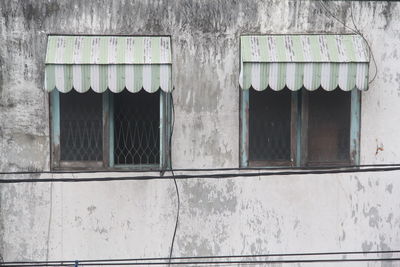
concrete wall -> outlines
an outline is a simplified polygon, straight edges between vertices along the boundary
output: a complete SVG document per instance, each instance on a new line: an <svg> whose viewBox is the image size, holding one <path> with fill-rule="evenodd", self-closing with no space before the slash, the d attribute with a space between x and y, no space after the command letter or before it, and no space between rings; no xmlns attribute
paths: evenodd
<svg viewBox="0 0 400 267"><path fill-rule="evenodd" d="M175 168L239 167L239 86L239 35L253 33L342 33L350 31L325 13L317 1L263 0L192 0L89 1L73 0L5 0L0 2L0 138L0 170L5 171L49 170L49 130L48 95L43 88L46 33L96 34L166 34L172 36L176 119L173 140L173 164ZM400 188L399 171L360 174L281 176L211 180L198 179L178 181L181 197L181 214L174 252L176 256L315 251L382 250L400 248ZM169 180L68 184L0 184L0 255L3 260L45 260L168 256L175 221L176 199L174 184ZM361 164L400 163L400 141L397 133L400 129L400 114L397 109L400 104L400 3L379 1L333 1L328 4L339 19L352 26L350 14L352 5L355 23L369 41L377 63L378 74L369 91L362 93ZM382 266L378 263L347 264L342 266ZM400 266L398 262L381 264L383 266ZM376 69L371 65L372 74Z"/></svg>

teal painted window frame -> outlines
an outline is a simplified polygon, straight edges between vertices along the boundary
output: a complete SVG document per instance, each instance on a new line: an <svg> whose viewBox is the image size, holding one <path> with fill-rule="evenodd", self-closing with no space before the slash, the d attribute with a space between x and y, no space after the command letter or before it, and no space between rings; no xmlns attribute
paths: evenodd
<svg viewBox="0 0 400 267"><path fill-rule="evenodd" d="M360 164L360 141L361 99L361 92L355 88L351 91L350 130L350 156L350 165L354 165L356 166ZM254 89L244 90L240 89L240 134L239 149L240 153L239 163L240 167L245 168L250 167L249 159L248 155L249 151L249 91ZM292 141L294 144L292 147L292 154L291 163L284 167L301 167L306 165L305 158L302 138L305 136L302 132L302 128L301 123L303 119L301 118L302 112L297 112L292 114L292 117L296 117L295 120L298 126L295 131L295 136L292 135ZM300 92L292 92L292 104L299 103ZM272 168L277 167L282 167L282 165L277 165L269 163L262 167ZM301 107L293 107L298 111Z"/></svg>
<svg viewBox="0 0 400 267"><path fill-rule="evenodd" d="M161 90L160 91L160 164L136 165L120 165L114 164L114 107L113 94L108 90L103 93L103 103L102 107L103 115L103 162L64 162L60 160L60 93L58 90L53 90L50 94L50 110L51 154L50 163L53 170L95 169L105 169L103 170L116 169L147 170L164 170L169 168L170 161L169 159L170 141L172 112L172 93L167 93Z"/></svg>

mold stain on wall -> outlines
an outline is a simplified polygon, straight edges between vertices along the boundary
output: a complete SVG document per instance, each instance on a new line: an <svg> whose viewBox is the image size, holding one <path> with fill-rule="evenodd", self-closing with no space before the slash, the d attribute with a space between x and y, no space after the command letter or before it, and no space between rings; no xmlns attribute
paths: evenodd
<svg viewBox="0 0 400 267"><path fill-rule="evenodd" d="M325 14L318 1L206 0L85 1L37 0L0 0L0 105L1 171L49 170L49 142L48 98L43 88L46 35L50 33L91 34L162 34L171 35L173 50L173 73L176 120L173 139L173 160L176 167L234 167L238 165L239 41L240 35L258 33L347 33L346 28ZM204 180L196 179L178 182L181 195L181 217L173 256L182 256L259 253L306 250L310 251L351 249L366 251L399 247L400 226L398 189L400 185L396 173L379 173L375 175L303 177L264 177L221 180ZM176 193L171 181L160 180L154 182L78 185L54 186L54 193L47 184L23 185L0 185L0 260L24 260L94 258L152 257L168 255L176 212ZM379 73L368 92L363 93L361 150L363 163L398 162L400 146L396 134L400 120L397 115L398 98L394 99L389 95L399 91L399 30L400 4L396 2L374 1L330 1L329 5L347 25L352 25L349 11L352 4L354 20L364 33L376 55ZM328 211L322 215L309 209ZM337 221L327 219L333 213ZM89 248L88 244L96 244L96 249Z"/></svg>

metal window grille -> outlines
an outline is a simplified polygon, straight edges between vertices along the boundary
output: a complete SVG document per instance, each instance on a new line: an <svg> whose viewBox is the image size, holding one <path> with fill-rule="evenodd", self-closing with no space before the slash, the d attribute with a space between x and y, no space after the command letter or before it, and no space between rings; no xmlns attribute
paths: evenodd
<svg viewBox="0 0 400 267"><path fill-rule="evenodd" d="M148 165L159 164L160 160L160 92L150 93L143 90L134 94L124 91L113 96L114 102L114 162L118 165Z"/></svg>
<svg viewBox="0 0 400 267"><path fill-rule="evenodd" d="M72 90L71 92L64 94L60 94L60 159L64 161L102 161L103 156L102 147L103 140L102 139L103 126L102 119L102 95L91 91L82 94Z"/></svg>
<svg viewBox="0 0 400 267"><path fill-rule="evenodd" d="M260 92L250 89L249 96L249 161L280 161L284 162L290 161L291 149L291 92L287 89L278 92L268 89Z"/></svg>

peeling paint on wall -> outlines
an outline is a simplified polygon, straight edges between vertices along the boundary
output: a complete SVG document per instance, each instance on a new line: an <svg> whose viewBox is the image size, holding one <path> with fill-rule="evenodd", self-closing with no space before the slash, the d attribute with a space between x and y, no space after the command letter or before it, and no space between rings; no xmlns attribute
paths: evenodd
<svg viewBox="0 0 400 267"><path fill-rule="evenodd" d="M0 0L0 105L1 171L48 170L50 166L48 96L43 89L46 35L50 33L95 34L164 34L172 37L174 96L176 117L173 141L173 164L175 168L237 167L239 163L239 37L243 34L267 33L345 33L349 30L327 15L317 1L205 0L165 0L117 1ZM266 253L278 252L363 250L367 251L400 247L400 201L397 192L400 185L397 172L385 173L240 178L236 179L178 181L182 208L174 252L176 256ZM34 184L0 185L0 260L27 260L92 258L163 257L168 255L176 214L176 192L170 180L155 181L67 184ZM351 25L351 5L356 26L365 34L377 59L378 77L362 95L361 146L361 164L398 162L400 147L398 140L400 92L400 29L399 25L400 3L380 1L328 1L328 5L346 25Z"/></svg>

